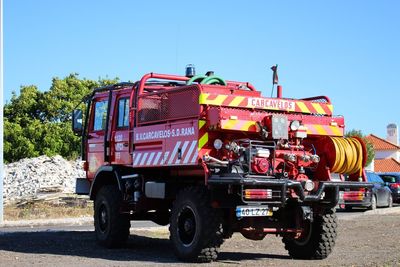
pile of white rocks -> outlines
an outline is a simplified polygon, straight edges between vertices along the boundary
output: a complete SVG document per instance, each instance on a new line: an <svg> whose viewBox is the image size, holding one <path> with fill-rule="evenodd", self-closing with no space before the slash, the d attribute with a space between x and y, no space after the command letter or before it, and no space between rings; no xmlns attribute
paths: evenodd
<svg viewBox="0 0 400 267"><path fill-rule="evenodd" d="M75 193L75 181L77 177L85 177L85 174L82 168L82 162L78 160L76 161L69 161L59 156L50 157L46 156L39 156L41 157L24 159L17 162L4 165L4 189L3 196L4 203L12 203L32 199L36 199L39 195L51 192L66 193Z"/></svg>

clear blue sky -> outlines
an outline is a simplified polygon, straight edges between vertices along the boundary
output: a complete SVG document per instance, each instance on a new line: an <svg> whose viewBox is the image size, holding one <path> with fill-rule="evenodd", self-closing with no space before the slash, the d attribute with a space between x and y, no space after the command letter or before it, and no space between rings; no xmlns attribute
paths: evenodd
<svg viewBox="0 0 400 267"><path fill-rule="evenodd" d="M73 72L79 73L81 78L119 77L121 81L138 79L147 72L182 74L187 63L194 63L199 74L213 69L216 74L226 79L251 82L268 97L271 89L271 73L269 66L279 64L279 77L284 97L298 98L319 95L328 95L334 104L335 114L345 116L347 129L360 129L366 134L373 133L385 138L387 123L400 123L399 103L400 99L400 1L344 1L138 1L18 0L4 0L4 101L9 100L13 90L18 92L21 85L35 84L42 90L48 90L53 77L64 77Z"/></svg>

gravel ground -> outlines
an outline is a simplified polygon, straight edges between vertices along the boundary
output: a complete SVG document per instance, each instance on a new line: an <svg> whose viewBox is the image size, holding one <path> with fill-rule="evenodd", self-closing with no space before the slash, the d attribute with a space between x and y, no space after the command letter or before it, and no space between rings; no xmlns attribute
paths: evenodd
<svg viewBox="0 0 400 267"><path fill-rule="evenodd" d="M185 264L176 260L169 242L167 228L159 227L152 230L131 228L131 236L126 248L122 249L107 250L96 245L93 232L86 229L78 229L68 228L64 231L54 230L18 231L14 232L0 228L0 266L94 266L144 266L165 265L169 266L182 265L190 266L195 264ZM314 261L294 260L289 258L279 237L268 236L262 241L253 241L247 240L237 233L222 245L218 261L202 266L235 266L239 265L252 266L389 266L400 266L400 214L375 214L339 216L338 237L333 253L326 260Z"/></svg>

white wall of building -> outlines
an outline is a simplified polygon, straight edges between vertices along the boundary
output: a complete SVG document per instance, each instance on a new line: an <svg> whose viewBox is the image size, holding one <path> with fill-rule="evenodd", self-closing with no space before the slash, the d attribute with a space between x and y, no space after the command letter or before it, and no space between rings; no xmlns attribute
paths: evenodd
<svg viewBox="0 0 400 267"><path fill-rule="evenodd" d="M367 171L369 171L373 172L374 170L374 159L373 159L370 164L365 167L366 172Z"/></svg>
<svg viewBox="0 0 400 267"><path fill-rule="evenodd" d="M375 159L382 159L389 158L393 158L397 160L399 160L399 152L396 150L379 150L375 151Z"/></svg>

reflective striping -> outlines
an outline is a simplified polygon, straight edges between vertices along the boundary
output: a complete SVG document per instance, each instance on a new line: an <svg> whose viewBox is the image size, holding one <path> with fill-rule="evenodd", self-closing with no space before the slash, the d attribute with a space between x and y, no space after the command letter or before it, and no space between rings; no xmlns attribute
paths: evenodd
<svg viewBox="0 0 400 267"><path fill-rule="evenodd" d="M182 147L181 150L181 159L178 158L177 159L175 163L175 164L179 164L185 152L187 147L190 142L189 141L185 141L185 142Z"/></svg>
<svg viewBox="0 0 400 267"><path fill-rule="evenodd" d="M334 135L339 136L343 136L343 130L342 128L330 126L330 128L331 128Z"/></svg>
<svg viewBox="0 0 400 267"><path fill-rule="evenodd" d="M159 163L160 158L162 154L162 152L158 152L156 157L153 163L153 165L158 165Z"/></svg>
<svg viewBox="0 0 400 267"><path fill-rule="evenodd" d="M195 163L198 157L198 150L195 150L195 152L191 161L191 163Z"/></svg>
<svg viewBox="0 0 400 267"><path fill-rule="evenodd" d="M199 140L199 149L200 149L206 145L208 141L208 133L206 132Z"/></svg>
<svg viewBox="0 0 400 267"><path fill-rule="evenodd" d="M311 103L311 104L315 110L316 110L318 114L326 114L326 113L325 111L319 103Z"/></svg>
<svg viewBox="0 0 400 267"><path fill-rule="evenodd" d="M315 130L316 128L317 133L321 134L322 135L328 135L328 133L325 128L321 125L314 125Z"/></svg>
<svg viewBox="0 0 400 267"><path fill-rule="evenodd" d="M134 154L135 156L135 160L133 165L138 165L142 154L140 153L136 153Z"/></svg>
<svg viewBox="0 0 400 267"><path fill-rule="evenodd" d="M335 126L322 125L312 124L309 124L305 125L307 128L307 134L310 135L316 135L335 136L343 136L344 132L343 128L342 128Z"/></svg>
<svg viewBox="0 0 400 267"><path fill-rule="evenodd" d="M306 113L311 113L309 109L307 107L303 102L298 102L296 103L299 108L301 112Z"/></svg>
<svg viewBox="0 0 400 267"><path fill-rule="evenodd" d="M164 151L166 152L158 151L151 151L135 152L132 154L133 166L136 167L150 167L152 166L157 167L161 167L167 165L190 165L193 163L195 163L198 156L197 146L198 142L197 140L190 140L186 141L177 141L172 151ZM178 159L178 154L179 148L181 148L180 152L181 154L180 159Z"/></svg>
<svg viewBox="0 0 400 267"><path fill-rule="evenodd" d="M162 158L161 163L159 164L164 165L165 164L167 160L170 153L169 151L166 151Z"/></svg>
<svg viewBox="0 0 400 267"><path fill-rule="evenodd" d="M146 165L151 165L153 159L155 155L155 152L152 152L149 157L147 161Z"/></svg>
<svg viewBox="0 0 400 267"><path fill-rule="evenodd" d="M143 156L142 161L141 159L140 165L144 165L148 155L148 153L145 153Z"/></svg>
<svg viewBox="0 0 400 267"><path fill-rule="evenodd" d="M199 120L199 131L206 123L206 121L204 120Z"/></svg>
<svg viewBox="0 0 400 267"><path fill-rule="evenodd" d="M229 106L239 106L239 104L246 98L242 96L237 96L239 97L236 97L230 102Z"/></svg>
<svg viewBox="0 0 400 267"><path fill-rule="evenodd" d="M218 106L238 107L245 108L252 108L268 110L280 110L288 112L298 112L311 114L332 115L333 110L333 106L329 103L317 102L313 102L304 100L282 99L271 98L255 97L238 96L226 95L220 95L208 93L201 93L199 96L199 104L204 104Z"/></svg>
<svg viewBox="0 0 400 267"><path fill-rule="evenodd" d="M325 105L327 106L331 113L332 115L333 111L333 105L329 104Z"/></svg>
<svg viewBox="0 0 400 267"><path fill-rule="evenodd" d="M199 104L204 104L217 105L221 105L228 96L226 95L212 95L204 93L199 95Z"/></svg>
<svg viewBox="0 0 400 267"><path fill-rule="evenodd" d="M238 120L225 120L221 121L221 128L224 129L235 129L235 126L238 122Z"/></svg>
<svg viewBox="0 0 400 267"><path fill-rule="evenodd" d="M198 141L192 141L191 146L190 146L188 151L185 157L183 162L184 164L188 163L190 158L192 154L194 149L195 149L197 142Z"/></svg>
<svg viewBox="0 0 400 267"><path fill-rule="evenodd" d="M168 164L172 164L173 161L177 153L177 151L181 143L181 141L178 141L175 146L171 155L170 156L168 163Z"/></svg>
<svg viewBox="0 0 400 267"><path fill-rule="evenodd" d="M221 129L232 130L244 131L257 132L258 130L257 122L253 121L241 120L221 120Z"/></svg>

